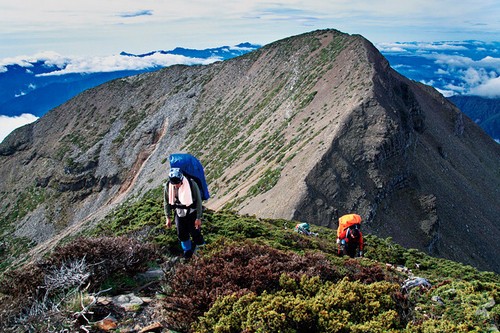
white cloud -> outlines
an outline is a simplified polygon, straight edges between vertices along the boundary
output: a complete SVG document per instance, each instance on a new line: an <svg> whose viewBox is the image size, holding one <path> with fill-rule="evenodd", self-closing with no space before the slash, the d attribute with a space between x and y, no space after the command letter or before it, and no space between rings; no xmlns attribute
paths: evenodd
<svg viewBox="0 0 500 333"><path fill-rule="evenodd" d="M496 77L488 80L477 86L471 89L470 90L470 94L490 98L500 98L500 77Z"/></svg>
<svg viewBox="0 0 500 333"><path fill-rule="evenodd" d="M57 71L43 74L39 74L39 76L62 75L72 73L83 73L106 72L125 70L138 70L156 67L165 67L177 64L191 65L196 64L210 64L222 60L222 58L214 57L206 59L198 58L192 58L180 55L164 54L157 52L149 56L141 57L115 55L103 57L74 57L69 60L65 68Z"/></svg>
<svg viewBox="0 0 500 333"><path fill-rule="evenodd" d="M429 54L421 54L420 56L433 60L435 65L438 66L433 72L438 75L445 74L453 77L453 82L451 82L444 88L452 90L456 93L460 94L477 95L485 97L491 97L500 95L500 88L496 82L496 78L500 76L500 58L487 56L479 60L475 60L469 57L454 54L433 53Z"/></svg>
<svg viewBox="0 0 500 333"><path fill-rule="evenodd" d="M48 65L55 65L61 67L65 65L70 59L61 55L55 52L49 51L45 51L43 52L39 52L32 55L21 55L14 57L9 57L0 59L0 72L6 72L7 70L6 66L11 65L16 65L27 68L29 72L29 68L33 67L33 63L40 61L44 62Z"/></svg>
<svg viewBox="0 0 500 333"><path fill-rule="evenodd" d="M467 91L465 87L461 85L457 85L450 83L444 86L445 89L446 87L445 91L449 91L454 93L455 94L462 94Z"/></svg>
<svg viewBox="0 0 500 333"><path fill-rule="evenodd" d="M477 62L479 66L496 69L496 70L500 71L500 58L490 57L492 56L486 56L486 57L482 59Z"/></svg>
<svg viewBox="0 0 500 333"><path fill-rule="evenodd" d="M377 48L382 52L394 52L396 53L419 52L423 53L432 51L436 52L449 51L457 51L468 50L461 42L394 42L392 43L380 43L376 44Z"/></svg>
<svg viewBox="0 0 500 333"><path fill-rule="evenodd" d="M78 57L69 57L63 56L55 52L44 52L29 56L24 55L22 56L0 59L0 73L7 71L7 65L17 65L28 68L33 67L32 63L39 61L43 62L48 66L57 66L60 70L42 74L38 74L37 76L61 75L71 73L84 73L107 72L126 70L138 70L157 67L166 67L177 64L191 65L198 64L210 64L222 60L222 57L200 58L192 58L180 55L166 54L156 52L148 56L138 57L121 55ZM238 49L238 47L232 47L229 49Z"/></svg>
<svg viewBox="0 0 500 333"><path fill-rule="evenodd" d="M475 62L471 58L458 55L438 54L429 54L425 55L422 55L423 57L435 60L435 64L454 68L466 68L470 66L473 66Z"/></svg>
<svg viewBox="0 0 500 333"><path fill-rule="evenodd" d="M434 86L435 82L434 80L428 80L430 81L425 80L421 80L420 82L426 85Z"/></svg>
<svg viewBox="0 0 500 333"><path fill-rule="evenodd" d="M464 73L462 78L465 81L467 85L471 86L475 86L481 84L484 80L488 78L485 74L483 70L479 70L474 68L468 68L462 73Z"/></svg>
<svg viewBox="0 0 500 333"><path fill-rule="evenodd" d="M0 115L0 143L15 129L22 126L36 121L39 118L31 114L26 114L26 113L19 116L10 117L2 115Z"/></svg>
<svg viewBox="0 0 500 333"><path fill-rule="evenodd" d="M436 90L440 92L443 96L448 97L450 97L456 95L456 92L452 90L447 90L436 88Z"/></svg>

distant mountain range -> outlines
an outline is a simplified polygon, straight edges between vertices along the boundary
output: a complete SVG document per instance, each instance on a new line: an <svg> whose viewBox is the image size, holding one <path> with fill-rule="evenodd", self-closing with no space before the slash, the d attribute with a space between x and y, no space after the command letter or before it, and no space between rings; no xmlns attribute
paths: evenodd
<svg viewBox="0 0 500 333"><path fill-rule="evenodd" d="M113 59L116 65L103 69L99 66L95 69L86 67L75 71L75 61L69 58L60 60L60 56L56 54L57 62L50 56L43 59L26 60L0 66L0 115L12 117L27 113L40 117L51 109L65 102L83 91L114 79L157 70L168 65L176 63L193 64L202 63L208 59L211 62L220 61L235 57L256 49L261 46L249 43L242 43L235 46L225 46L200 50L183 48L179 47L169 51L156 51L138 55L123 52L116 57L142 59L130 69L124 69L123 63L129 64L135 62L128 59L120 61ZM160 56L178 56L171 61L157 61Z"/></svg>

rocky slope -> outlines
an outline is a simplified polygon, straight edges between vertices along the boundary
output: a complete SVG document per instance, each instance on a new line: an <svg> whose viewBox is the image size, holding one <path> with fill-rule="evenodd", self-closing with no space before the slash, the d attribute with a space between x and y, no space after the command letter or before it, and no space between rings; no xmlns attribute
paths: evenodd
<svg viewBox="0 0 500 333"><path fill-rule="evenodd" d="M397 74L369 41L360 36L352 36L333 30L322 30L281 40L240 57L207 66L176 66L155 72L116 80L85 92L47 114L36 122L12 133L0 146L2 236L6 244L24 236L38 245L29 252L33 257L42 253L59 239L97 221L117 205L160 185L166 179L169 153L188 151L199 157L205 165L212 196L205 204L212 209L230 208L242 213L264 217L293 219L335 228L337 216L354 211L365 217L364 230L383 236L389 236L402 245L426 250L432 254L471 264L482 269L500 271L498 238L499 234L500 147L475 124L432 88L411 81Z"/></svg>
<svg viewBox="0 0 500 333"><path fill-rule="evenodd" d="M466 114L482 128L493 138L498 142L500 142L500 98L485 98L477 96L461 96L457 95L447 98L451 101L462 111Z"/></svg>

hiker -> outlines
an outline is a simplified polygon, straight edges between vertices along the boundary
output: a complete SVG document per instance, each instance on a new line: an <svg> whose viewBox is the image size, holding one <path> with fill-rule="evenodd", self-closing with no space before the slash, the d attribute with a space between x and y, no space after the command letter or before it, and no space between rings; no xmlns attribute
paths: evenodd
<svg viewBox="0 0 500 333"><path fill-rule="evenodd" d="M309 236L318 236L318 234L311 231L310 230L310 225L307 223L299 223L294 227L294 231L301 234Z"/></svg>
<svg viewBox="0 0 500 333"><path fill-rule="evenodd" d="M356 252L359 247L359 257L363 257L363 238L362 234L360 230L356 228L347 228L339 237L341 243L344 247L344 254L346 254L352 258L356 257Z"/></svg>
<svg viewBox="0 0 500 333"><path fill-rule="evenodd" d="M174 219L177 231L177 235L184 252L184 258L190 259L196 250L196 247L205 244L201 230L202 204L200 190L196 182L185 176L179 168L171 168L169 174L169 180L164 187L164 207L166 218L166 227L170 228L172 224L171 214L174 209Z"/></svg>
<svg viewBox="0 0 500 333"><path fill-rule="evenodd" d="M297 232L305 235L309 235L311 234L309 224L307 223L298 223L295 227L294 229L296 233Z"/></svg>
<svg viewBox="0 0 500 333"><path fill-rule="evenodd" d="M360 229L360 224L362 220L360 216L356 214L348 214L339 218L339 226L337 232L338 255L347 255L353 258L356 256L356 252L359 247L359 256L363 258L363 250L364 244L363 237L362 233Z"/></svg>

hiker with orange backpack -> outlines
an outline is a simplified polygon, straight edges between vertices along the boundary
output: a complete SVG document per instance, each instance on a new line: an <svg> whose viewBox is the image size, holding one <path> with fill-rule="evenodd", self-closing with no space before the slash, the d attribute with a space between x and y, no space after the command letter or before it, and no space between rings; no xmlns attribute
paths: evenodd
<svg viewBox="0 0 500 333"><path fill-rule="evenodd" d="M359 248L359 256L362 257L363 255L363 249L364 245L362 233L360 229L360 225L362 220L361 216L357 214L349 214L339 217L339 224L337 232L338 255L348 255L352 258L356 257L356 252Z"/></svg>

